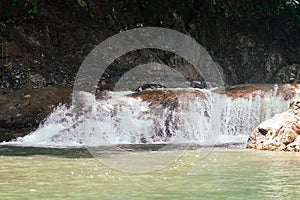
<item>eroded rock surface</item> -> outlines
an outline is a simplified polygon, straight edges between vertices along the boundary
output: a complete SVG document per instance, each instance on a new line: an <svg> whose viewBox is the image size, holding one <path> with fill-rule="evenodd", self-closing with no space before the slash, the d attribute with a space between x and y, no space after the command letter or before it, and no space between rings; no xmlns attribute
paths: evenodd
<svg viewBox="0 0 300 200"><path fill-rule="evenodd" d="M226 96L233 98L233 99L238 98L248 98L251 96L253 97L258 95L263 98L266 94L271 94L275 96L282 96L286 101L291 99L295 97L297 92L298 88L300 88L300 84L273 84L275 85L267 84L255 84L257 85L249 84L244 84L246 85L241 85L229 86L224 89Z"/></svg>
<svg viewBox="0 0 300 200"><path fill-rule="evenodd" d="M282 151L300 151L300 96L292 102L290 108L286 111L280 114L275 115L274 117L260 124L251 134L248 139L247 148L252 148L261 150Z"/></svg>
<svg viewBox="0 0 300 200"><path fill-rule="evenodd" d="M15 92L8 93L0 96L0 142L10 140L17 137L23 136L34 130L45 117L50 114L55 107L60 104L70 103L70 97L71 91L64 87L52 87L38 88L27 87L22 89Z"/></svg>

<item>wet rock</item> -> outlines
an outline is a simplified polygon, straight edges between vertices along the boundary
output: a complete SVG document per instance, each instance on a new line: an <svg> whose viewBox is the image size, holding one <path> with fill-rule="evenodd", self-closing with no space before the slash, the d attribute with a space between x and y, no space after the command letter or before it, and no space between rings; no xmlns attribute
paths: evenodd
<svg viewBox="0 0 300 200"><path fill-rule="evenodd" d="M191 87L196 88L203 89L208 87L206 82L204 81L191 81Z"/></svg>
<svg viewBox="0 0 300 200"><path fill-rule="evenodd" d="M150 105L163 105L163 107L167 107L170 106L174 108L177 107L179 99L184 101L186 100L190 100L193 98L197 97L206 98L204 93L202 91L194 89L182 89L178 90L174 89L165 89L161 90L154 90L139 92L131 94L128 96L150 102Z"/></svg>
<svg viewBox="0 0 300 200"><path fill-rule="evenodd" d="M263 97L268 94L271 94L275 96L282 96L286 101L291 99L295 97L299 93L300 89L300 84L294 84L288 85L290 84L281 85L273 84L275 85L270 84L258 85L248 84L250 85L244 85L228 86L224 88L219 88L212 90L216 93L223 94L234 99L237 98L247 98L258 96ZM141 100L150 102L152 104L163 104L170 101L170 100L174 101L179 99L186 100L190 100L195 97L205 98L205 94L204 94L203 90L184 88L186 89L162 89L156 90L152 88L151 90L140 91L129 95L129 96L141 99Z"/></svg>
<svg viewBox="0 0 300 200"><path fill-rule="evenodd" d="M280 114L275 115L274 117L260 124L251 134L248 139L247 148L259 149L260 150L283 151L300 151L300 136L299 138L300 132L300 97L292 101L290 108L286 111Z"/></svg>
<svg viewBox="0 0 300 200"><path fill-rule="evenodd" d="M282 96L285 100L289 100L295 97L297 93L297 91L300 91L300 84L290 84L292 85L284 84L273 84L275 85L269 84L258 85L248 84L250 85L246 84L244 85L228 86L223 89L218 89L218 91L217 92L226 94L226 96L234 98L247 98L251 97L258 96L264 97L267 94L271 94L275 96Z"/></svg>
<svg viewBox="0 0 300 200"><path fill-rule="evenodd" d="M174 134L174 130L177 130L178 128L179 119L176 117L176 113L181 112L182 107L180 106L180 102L187 102L195 100L195 98L200 98L205 99L207 98L204 92L200 90L194 89L190 89L187 88L183 89L161 89L144 91L138 92L128 95L129 96L144 101L149 102L149 108L150 106L149 112L153 113L158 119L164 119L161 124L158 123L151 137L150 141L145 142L159 142L163 141L165 142L170 140ZM142 144L145 141L142 136L141 140Z"/></svg>
<svg viewBox="0 0 300 200"><path fill-rule="evenodd" d="M47 87L43 88L35 89L31 87L26 87L15 92L11 92L0 96L0 141L7 141L27 134L38 126L41 121L45 119L46 116L50 114L55 107L60 104L70 103L70 96L71 92L69 89L62 87Z"/></svg>
<svg viewBox="0 0 300 200"><path fill-rule="evenodd" d="M44 77L37 73L33 74L30 74L28 78L30 82L31 83L33 88L40 88L46 86L46 81Z"/></svg>
<svg viewBox="0 0 300 200"><path fill-rule="evenodd" d="M151 108L159 113L159 111L167 109L169 114L164 123L166 128L163 130L160 129L155 131L153 138L152 137L154 143L158 137L163 141L165 141L172 137L171 126L174 128L173 124L172 112L180 112L181 108L179 102L186 102L193 101L196 97L207 101L207 96L204 90L190 89L184 88L186 89L162 89L137 92L128 96L148 102ZM230 98L248 98L257 96L264 97L267 95L278 96L282 96L287 101L295 97L300 88L300 84L296 85L245 85L229 86L225 88L212 90L214 92L225 95ZM269 126L259 126L256 130L255 134L251 134L249 141L257 141L252 146L258 149L265 149L269 146L269 150L282 150L286 148L286 145L291 143L296 139L297 135L289 132L285 133L290 129L298 129L294 124L277 128L279 129L275 134L270 129L274 122L270 122ZM288 116L280 116L279 118L283 117L283 119L289 119L292 114L289 112ZM277 134L281 135L280 138L276 138ZM260 142L268 140L265 144Z"/></svg>
<svg viewBox="0 0 300 200"><path fill-rule="evenodd" d="M137 92L138 92L150 90L161 88L166 88L166 87L160 84L146 84L142 86L137 88L137 89L134 90Z"/></svg>

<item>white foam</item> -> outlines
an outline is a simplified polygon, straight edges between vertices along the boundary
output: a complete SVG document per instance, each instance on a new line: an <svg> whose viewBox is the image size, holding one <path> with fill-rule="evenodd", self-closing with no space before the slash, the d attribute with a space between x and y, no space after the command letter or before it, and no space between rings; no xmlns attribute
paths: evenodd
<svg viewBox="0 0 300 200"><path fill-rule="evenodd" d="M173 134L170 140L157 142L182 143L190 143L204 145L209 145L227 143L245 143L246 139L253 129L263 121L287 109L290 104L281 97L277 97L270 93L261 98L259 94L254 97L250 95L248 99L244 98L233 99L207 90L200 90L205 94L205 98L196 97L191 100L179 102L179 108L174 110L167 109L160 106L150 106L148 102L144 102L139 99L127 97L128 92L110 92L109 97L104 100L96 100L93 94L82 92L83 108L79 114L74 107L69 108L63 105L56 108L39 127L37 130L24 137L18 139L14 141L3 143L4 144L28 146L59 147L68 147L93 146L117 144L136 144L141 143L141 138L150 143L152 142L152 136L159 133L165 137L169 134ZM166 123L168 120L168 125L166 130Z"/></svg>

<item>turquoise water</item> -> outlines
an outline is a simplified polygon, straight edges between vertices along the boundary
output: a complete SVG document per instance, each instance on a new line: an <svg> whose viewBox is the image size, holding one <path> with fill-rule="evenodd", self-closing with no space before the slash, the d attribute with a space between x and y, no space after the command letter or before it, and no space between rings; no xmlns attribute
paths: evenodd
<svg viewBox="0 0 300 200"><path fill-rule="evenodd" d="M1 179L0 188L0 199L130 199L297 199L300 195L300 154L285 152L269 152L231 148L216 148L209 150L209 154L204 156L201 148L187 150L184 154L169 165L160 170L144 173L128 173L112 169L104 165L94 158L84 149L49 149L27 148L0 147L0 175ZM144 150L138 150L139 154L146 158L154 151ZM134 161L129 159L129 163Z"/></svg>

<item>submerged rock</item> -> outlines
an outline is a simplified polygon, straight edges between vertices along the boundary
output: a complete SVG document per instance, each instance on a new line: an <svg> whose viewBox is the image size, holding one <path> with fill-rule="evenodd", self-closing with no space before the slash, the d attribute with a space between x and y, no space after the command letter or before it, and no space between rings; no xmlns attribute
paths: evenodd
<svg viewBox="0 0 300 200"><path fill-rule="evenodd" d="M253 131L249 137L247 144L247 148L259 149L260 150L283 151L300 151L300 96L298 98L291 102L290 108L286 111L280 114L275 115L274 117L262 123Z"/></svg>

